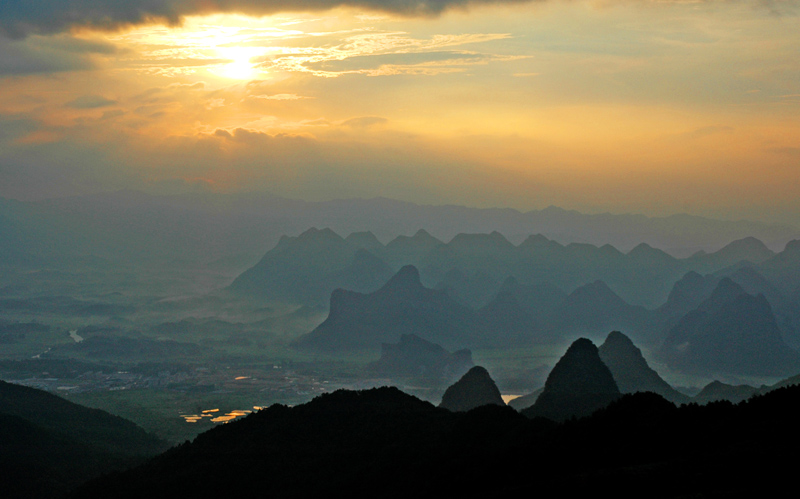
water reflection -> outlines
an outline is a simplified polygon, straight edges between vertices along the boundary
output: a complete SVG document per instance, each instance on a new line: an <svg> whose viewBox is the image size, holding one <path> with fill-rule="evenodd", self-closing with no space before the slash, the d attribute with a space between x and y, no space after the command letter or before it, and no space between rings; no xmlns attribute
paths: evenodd
<svg viewBox="0 0 800 499"><path fill-rule="evenodd" d="M199 414L180 414L180 416L186 423L196 423L200 421L206 420L212 423L225 423L247 415L255 411L265 408L267 406L253 406L253 410L233 410L222 415L216 415L221 410L217 408L213 409L204 410Z"/></svg>

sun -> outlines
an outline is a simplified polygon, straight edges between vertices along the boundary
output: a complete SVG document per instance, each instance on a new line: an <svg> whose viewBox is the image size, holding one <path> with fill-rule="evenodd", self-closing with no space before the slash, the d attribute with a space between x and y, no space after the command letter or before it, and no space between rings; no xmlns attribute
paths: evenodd
<svg viewBox="0 0 800 499"><path fill-rule="evenodd" d="M263 53L262 49L247 47L217 47L217 51L221 57L231 61L212 70L217 75L232 79L245 80L256 79L261 72L251 60Z"/></svg>

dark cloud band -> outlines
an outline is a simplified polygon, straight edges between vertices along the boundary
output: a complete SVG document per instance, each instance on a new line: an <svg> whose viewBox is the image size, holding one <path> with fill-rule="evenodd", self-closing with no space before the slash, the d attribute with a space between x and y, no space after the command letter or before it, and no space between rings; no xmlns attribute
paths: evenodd
<svg viewBox="0 0 800 499"><path fill-rule="evenodd" d="M61 32L77 26L109 29L155 21L178 24L183 16L198 14L223 13L238 13L256 15L265 15L281 12L325 10L342 6L346 6L387 12L408 16L434 16L449 8L480 4L524 2L528 0L4 0L0 5L0 34L14 38L22 38L29 34L48 34Z"/></svg>

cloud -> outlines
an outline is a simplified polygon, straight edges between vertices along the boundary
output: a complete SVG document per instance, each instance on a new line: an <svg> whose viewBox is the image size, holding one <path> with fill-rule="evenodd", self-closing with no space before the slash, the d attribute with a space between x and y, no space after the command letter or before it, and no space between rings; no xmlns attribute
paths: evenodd
<svg viewBox="0 0 800 499"><path fill-rule="evenodd" d="M0 117L0 144L22 137L37 130L38 124L33 120L27 117L21 116L8 116L6 117Z"/></svg>
<svg viewBox="0 0 800 499"><path fill-rule="evenodd" d="M91 109L110 106L116 104L117 100L111 100L99 95L82 95L66 104L67 107L78 109Z"/></svg>
<svg viewBox="0 0 800 499"><path fill-rule="evenodd" d="M514 56L486 54L451 48L471 44L476 44L511 38L509 33L481 33L450 35L434 35L428 38L415 38L403 32L369 32L346 37L329 46L303 47L276 55L252 58L263 71L304 72L323 77L332 78L347 74L360 74L371 76L406 74L435 74L464 71L466 67L498 60L510 60L526 56Z"/></svg>
<svg viewBox="0 0 800 499"><path fill-rule="evenodd" d="M347 7L398 14L405 16L426 17L435 16L450 8L464 8L472 5L504 3L521 3L529 0L307 0L303 2L292 0L4 0L0 7L0 34L13 38L23 38L30 34L50 34L66 31L74 27L86 27L102 29L117 29L124 26L141 24L156 21L174 25L180 24L184 16L220 13L234 13L254 15L268 15L280 12L319 11L342 7Z"/></svg>
<svg viewBox="0 0 800 499"><path fill-rule="evenodd" d="M26 40L9 40L0 36L0 76L24 75L92 69L94 65L91 58L94 54L108 54L113 53L117 50L110 44L77 39L67 36L45 37L31 37Z"/></svg>
<svg viewBox="0 0 800 499"><path fill-rule="evenodd" d="M388 65L395 66L410 66L434 63L467 64L485 60L487 55L449 51L441 52L401 53L355 56L340 60L322 61L306 65L311 69L320 71L339 72L357 71L375 69Z"/></svg>

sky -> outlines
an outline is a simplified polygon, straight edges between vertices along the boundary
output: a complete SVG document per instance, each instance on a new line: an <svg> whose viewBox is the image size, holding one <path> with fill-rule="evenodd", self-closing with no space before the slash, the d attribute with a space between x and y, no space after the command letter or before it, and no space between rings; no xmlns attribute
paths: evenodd
<svg viewBox="0 0 800 499"><path fill-rule="evenodd" d="M419 203L539 209L552 205L588 212L642 213L653 216L687 213L730 219L745 218L800 226L800 0L729 1L555 0L523 1L405 0L5 0L0 7L0 197L28 200L128 189L157 193L258 191L307 200L386 197Z"/></svg>

